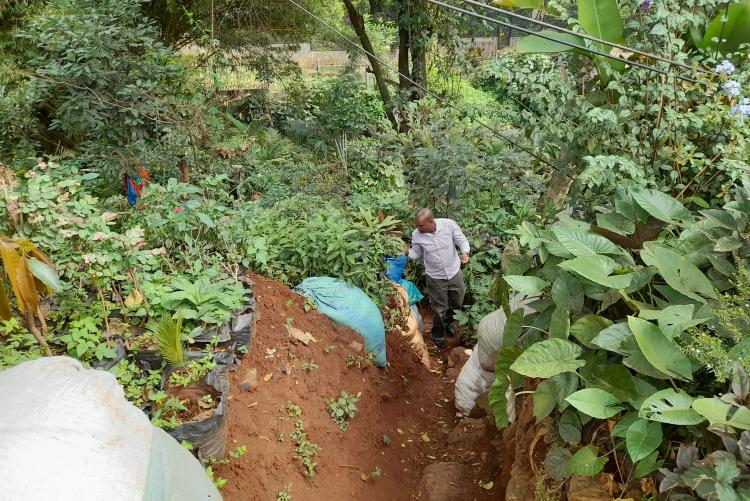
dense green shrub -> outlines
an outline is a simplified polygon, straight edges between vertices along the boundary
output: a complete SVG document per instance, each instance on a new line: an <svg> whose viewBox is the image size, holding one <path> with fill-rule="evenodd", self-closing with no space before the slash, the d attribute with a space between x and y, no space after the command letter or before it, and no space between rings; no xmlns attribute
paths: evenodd
<svg viewBox="0 0 750 501"><path fill-rule="evenodd" d="M381 100L375 92L367 90L362 80L355 75L345 74L339 77L328 80L317 80L310 85L300 81L288 87L285 100L277 106L274 115L274 121L284 128L290 135L302 139L315 139L330 140L345 134L354 137L374 128L383 123L384 115Z"/></svg>
<svg viewBox="0 0 750 501"><path fill-rule="evenodd" d="M25 98L32 102L35 114L40 120L41 135L47 140L55 140L67 146L73 146L84 140L105 141L111 146L120 145L142 138L156 136L174 111L169 107L182 71L175 63L171 50L158 42L158 34L151 22L140 14L141 0L112 1L60 0L49 5L47 9L18 32L18 38L27 42L31 56L22 67L24 78L18 85L27 87ZM51 137L47 131L55 131Z"/></svg>
<svg viewBox="0 0 750 501"><path fill-rule="evenodd" d="M732 360L745 362L746 311L738 315L737 300L747 293L743 277L733 292L732 278L737 270L735 263L750 256L748 213L750 209L750 190L738 186L733 200L720 208L691 213L680 202L656 190L636 187L617 191L612 203L598 208L594 223L562 215L554 225L539 227L525 221L518 229L519 244L528 250L505 255L503 283L527 297L536 297L531 315L518 310L511 314L504 331L504 348L497 357L495 383L490 392L490 402L499 426L507 425L509 405L506 399L519 376L545 379L533 392L534 413L539 422L555 412L555 425L562 444L575 451L553 448L546 462L547 473L560 480L570 474L597 475L609 459L598 450L614 451L622 438L628 456L618 464L628 464L626 475L645 476L672 459L672 440L697 439L700 447L709 452L713 450L713 440L705 432L707 427L728 431L750 429L750 411L745 400L713 397L720 386L702 364L714 354L698 351L710 345L689 331L700 325L708 336L728 337ZM596 420L612 420L610 437L592 432L600 424ZM726 372L732 369L720 364L711 368ZM720 291L732 291L720 303Z"/></svg>

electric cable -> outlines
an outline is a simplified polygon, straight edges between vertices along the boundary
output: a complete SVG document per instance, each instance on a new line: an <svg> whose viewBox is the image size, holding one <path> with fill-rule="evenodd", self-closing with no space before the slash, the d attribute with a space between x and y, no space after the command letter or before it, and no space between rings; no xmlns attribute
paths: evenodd
<svg viewBox="0 0 750 501"><path fill-rule="evenodd" d="M499 20L436 0L422 0L422 1L453 10L462 14L523 32L556 43L584 51L626 64L667 76L673 76L678 79L692 83L698 83L698 81L692 78L672 73L668 71L641 63L622 58L594 49L579 45L544 34L503 21Z"/></svg>
<svg viewBox="0 0 750 501"><path fill-rule="evenodd" d="M463 0L463 2L499 13L506 16L525 21L591 41L600 44L607 45L625 52L629 52L690 70L704 72L708 71L697 66L692 66L660 56L642 51L637 49L601 39L584 33L577 32L539 20L538 20L487 4L484 4L475 0Z"/></svg>

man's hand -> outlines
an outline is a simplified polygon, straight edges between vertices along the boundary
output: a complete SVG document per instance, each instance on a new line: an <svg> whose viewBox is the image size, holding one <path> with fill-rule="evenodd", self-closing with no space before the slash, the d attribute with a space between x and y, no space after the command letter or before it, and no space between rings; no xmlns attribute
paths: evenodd
<svg viewBox="0 0 750 501"><path fill-rule="evenodd" d="M461 263L465 265L469 263L470 259L470 257L468 253L464 252L462 254Z"/></svg>

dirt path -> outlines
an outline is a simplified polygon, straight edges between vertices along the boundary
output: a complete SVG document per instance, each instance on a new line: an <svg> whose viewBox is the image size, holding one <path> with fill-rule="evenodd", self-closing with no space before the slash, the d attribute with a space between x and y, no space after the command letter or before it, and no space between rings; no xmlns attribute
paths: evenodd
<svg viewBox="0 0 750 501"><path fill-rule="evenodd" d="M445 374L445 353L432 353L432 372L425 368L398 335L388 335L388 367L380 370L361 360L364 354L356 344L363 340L353 331L337 325L316 311L304 312L304 299L278 283L253 275L258 312L257 330L250 353L231 377L228 451L242 444L247 447L247 455L215 469L228 481L222 492L225 500L252 500L273 501L281 489L291 484L292 499L333 501L358 499L379 500L431 499L431 484L420 481L424 466L438 462L463 463L466 474L454 488L461 491L461 499L492 499L493 492L478 485L497 479L499 472L495 448L486 434L473 436L470 427L462 426L454 432L456 421L453 405L453 385ZM323 399L338 396L342 389L353 395L361 392L357 413L346 432L341 431L328 414ZM298 421L302 421L308 440L322 447L316 458L316 475L311 478L305 476L290 436ZM317 341L309 344L293 343L285 327L290 318L293 326L311 333ZM257 389L247 391L239 388L251 369L257 370ZM286 408L290 404L300 407L302 415L296 416ZM302 366L314 361L318 368L308 372L302 371ZM467 431L471 443L454 437ZM379 471L381 475L367 478L369 473ZM447 443L452 431L452 444Z"/></svg>

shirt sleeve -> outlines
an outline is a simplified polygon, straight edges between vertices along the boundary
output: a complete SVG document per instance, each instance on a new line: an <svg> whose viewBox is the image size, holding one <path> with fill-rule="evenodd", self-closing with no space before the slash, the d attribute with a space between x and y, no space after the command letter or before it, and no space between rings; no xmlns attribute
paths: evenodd
<svg viewBox="0 0 750 501"><path fill-rule="evenodd" d="M453 239L454 243L458 246L461 251L468 254L470 253L470 245L468 240L460 228L458 224L454 222L452 226L452 231Z"/></svg>
<svg viewBox="0 0 750 501"><path fill-rule="evenodd" d="M423 250L420 244L416 243L412 243L412 246L410 247L408 257L412 260L417 260L422 258L423 256Z"/></svg>

